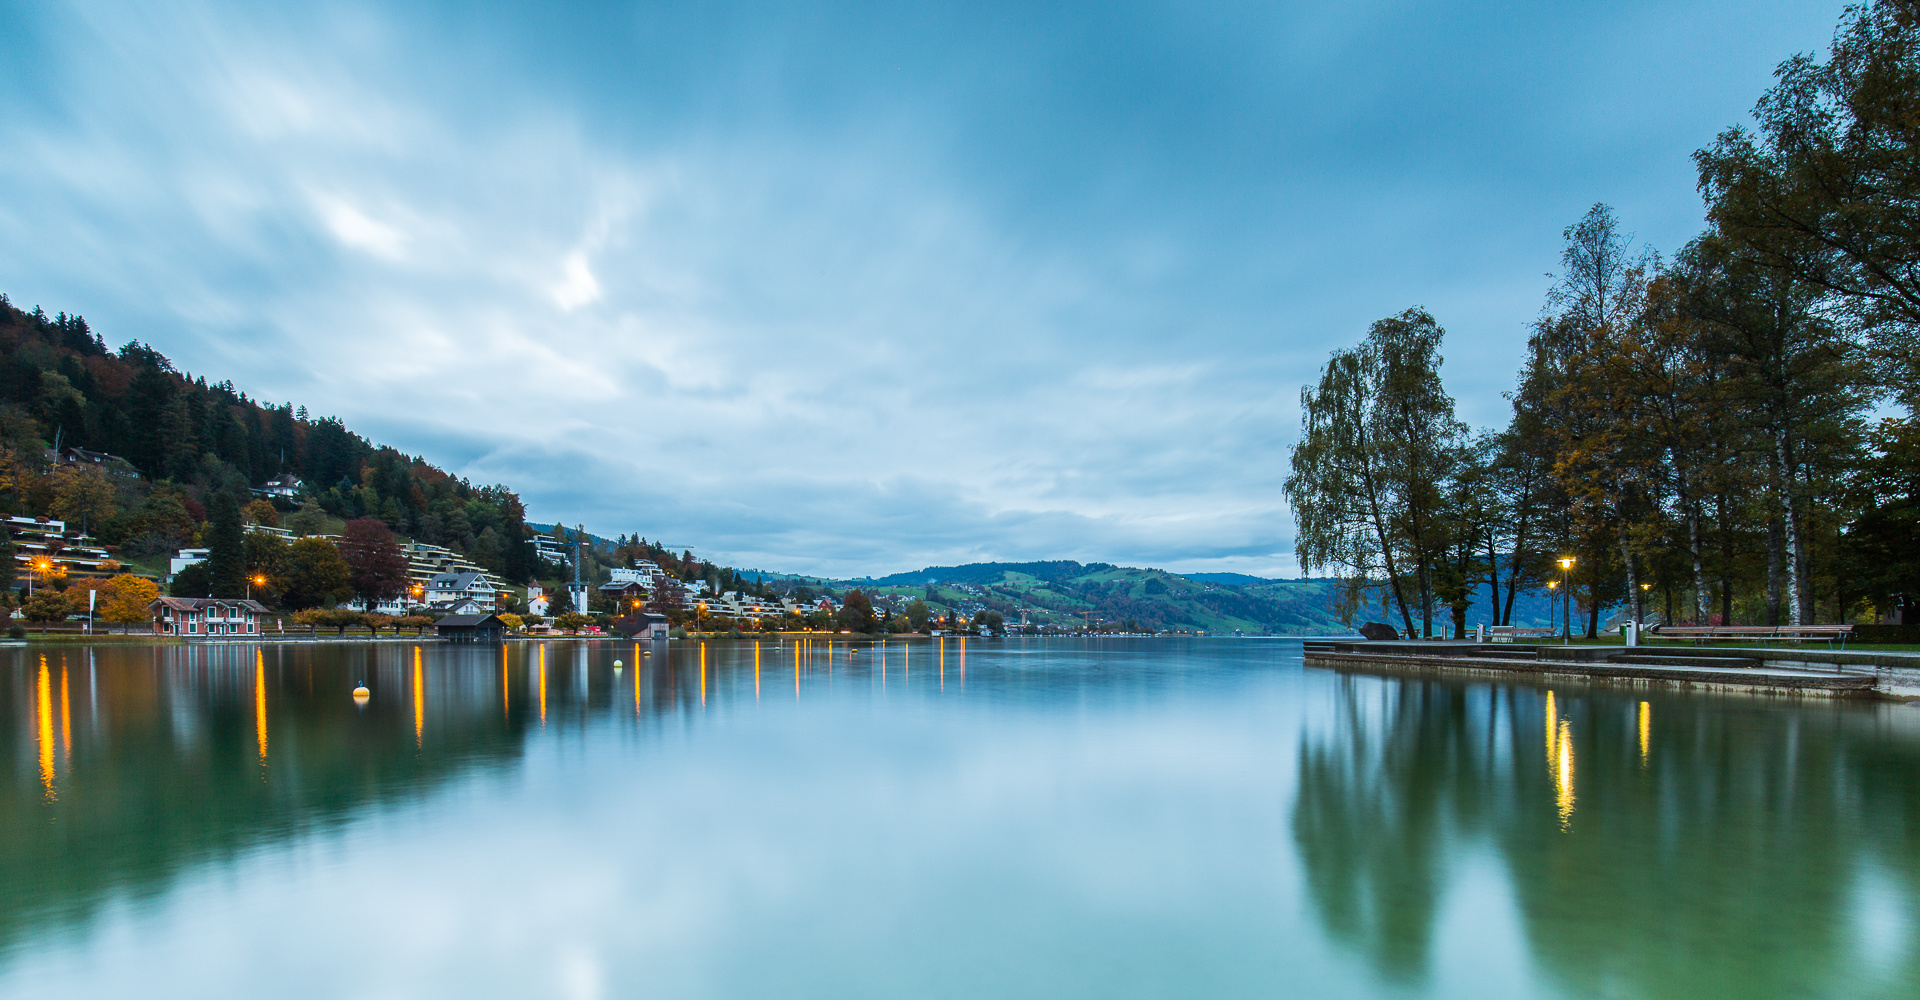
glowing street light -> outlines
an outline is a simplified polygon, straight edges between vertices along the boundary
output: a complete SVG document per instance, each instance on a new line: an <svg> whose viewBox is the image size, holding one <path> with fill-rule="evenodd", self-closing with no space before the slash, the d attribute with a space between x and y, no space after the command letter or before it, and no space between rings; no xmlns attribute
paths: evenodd
<svg viewBox="0 0 1920 1000"><path fill-rule="evenodd" d="M1562 580L1563 586L1563 645L1570 644L1571 627L1570 614L1571 589L1570 582L1570 572L1575 562L1574 557L1568 556L1557 560L1563 572Z"/></svg>

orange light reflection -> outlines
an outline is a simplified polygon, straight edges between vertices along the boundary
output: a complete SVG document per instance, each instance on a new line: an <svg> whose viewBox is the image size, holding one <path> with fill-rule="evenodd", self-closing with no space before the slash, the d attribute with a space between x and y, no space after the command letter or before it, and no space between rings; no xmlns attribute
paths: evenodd
<svg viewBox="0 0 1920 1000"><path fill-rule="evenodd" d="M45 655L40 657L36 691L39 764L47 802L54 801L57 797L54 787L54 739L50 674Z"/></svg>

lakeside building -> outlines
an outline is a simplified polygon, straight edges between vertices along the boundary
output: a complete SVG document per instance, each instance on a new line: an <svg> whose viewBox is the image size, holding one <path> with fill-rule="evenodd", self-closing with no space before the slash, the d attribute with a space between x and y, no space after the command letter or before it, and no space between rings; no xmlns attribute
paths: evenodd
<svg viewBox="0 0 1920 1000"><path fill-rule="evenodd" d="M504 640L507 630L505 623L493 613L456 613L440 618L436 624L436 631L439 637L450 642L499 642Z"/></svg>
<svg viewBox="0 0 1920 1000"><path fill-rule="evenodd" d="M783 599L762 599L746 595L738 590L700 599L697 606L715 616L763 620L804 614L808 609L803 605Z"/></svg>
<svg viewBox="0 0 1920 1000"><path fill-rule="evenodd" d="M123 572L135 572L116 560L90 536L68 531L66 522L42 517L8 516L3 521L13 547L14 575L17 580L33 579L42 582L53 577L64 576L68 579L104 579Z"/></svg>
<svg viewBox="0 0 1920 1000"><path fill-rule="evenodd" d="M650 582L644 584L636 580L625 580L615 579L596 587L597 592L605 601L614 614L624 614L645 604L653 591Z"/></svg>
<svg viewBox="0 0 1920 1000"><path fill-rule="evenodd" d="M416 604L431 606L433 599L431 595L437 579L447 575L475 574L479 577L495 605L509 604L513 598L512 588L485 569L444 547L417 542L402 543L402 553L408 559L409 596ZM482 588L470 581L462 585L464 594L478 594Z"/></svg>
<svg viewBox="0 0 1920 1000"><path fill-rule="evenodd" d="M667 638L670 630L670 622L666 615L653 612L641 612L614 619L613 626L614 630L633 639L651 640Z"/></svg>
<svg viewBox="0 0 1920 1000"><path fill-rule="evenodd" d="M545 535L536 535L531 542L539 559L558 565L570 567L573 563L572 544L559 542Z"/></svg>
<svg viewBox="0 0 1920 1000"><path fill-rule="evenodd" d="M258 602L245 599L191 598L161 597L148 604L155 633L190 638L207 638L244 635L259 635L268 609Z"/></svg>
<svg viewBox="0 0 1920 1000"><path fill-rule="evenodd" d="M485 573L477 570L442 572L430 578L423 591L427 607L434 610L448 610L457 604L466 603L492 611L511 600L511 593Z"/></svg>
<svg viewBox="0 0 1920 1000"><path fill-rule="evenodd" d="M187 567L205 562L210 552L209 548L184 548L177 551L170 560L168 574L163 582L168 583Z"/></svg>
<svg viewBox="0 0 1920 1000"><path fill-rule="evenodd" d="M649 610L684 609L692 607L687 585L667 574L656 564L647 560L637 560L633 567L616 567L608 570L609 580L594 590L607 601L616 614L631 610L634 601L641 601ZM584 599L584 586L580 593Z"/></svg>

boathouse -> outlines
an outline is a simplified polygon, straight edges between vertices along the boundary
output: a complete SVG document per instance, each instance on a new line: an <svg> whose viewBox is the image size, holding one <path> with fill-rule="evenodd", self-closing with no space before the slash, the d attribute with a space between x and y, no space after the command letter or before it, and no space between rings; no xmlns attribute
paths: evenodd
<svg viewBox="0 0 1920 1000"><path fill-rule="evenodd" d="M508 626L495 614L461 614L442 617L436 623L437 634L443 639L456 642L495 642L504 640Z"/></svg>
<svg viewBox="0 0 1920 1000"><path fill-rule="evenodd" d="M646 640L667 638L671 624L666 615L654 612L639 612L615 619L613 623L614 629L629 638Z"/></svg>

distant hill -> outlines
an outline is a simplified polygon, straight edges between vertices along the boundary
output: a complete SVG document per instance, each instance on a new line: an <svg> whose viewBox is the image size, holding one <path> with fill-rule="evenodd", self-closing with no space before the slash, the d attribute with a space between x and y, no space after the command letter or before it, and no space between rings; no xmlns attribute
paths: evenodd
<svg viewBox="0 0 1920 1000"><path fill-rule="evenodd" d="M994 562L932 567L880 577L836 581L829 585L842 590L858 587L880 598L905 602L919 596L942 613L952 610L968 615L985 608L1000 611L1009 621L1068 626L1087 621L1121 624L1130 620L1145 628L1304 635L1343 634L1349 631L1333 614L1334 579L1273 579L1234 573L1175 574L1157 569L1060 560L1031 562ZM1547 602L1541 595L1523 594L1516 609L1520 624L1545 623ZM1490 607L1484 586L1468 613L1469 626L1490 620ZM1376 608L1369 617L1399 624L1396 616Z"/></svg>
<svg viewBox="0 0 1920 1000"><path fill-rule="evenodd" d="M999 582L1009 574L1028 576L1042 580L1059 580L1081 575L1095 569L1113 567L1103 563L1087 565L1065 560L1055 561L1012 563L975 563L956 566L938 566L861 581L880 586L920 586L938 583L971 584L976 585Z"/></svg>
<svg viewBox="0 0 1920 1000"><path fill-rule="evenodd" d="M1182 574L1185 578L1202 582L1225 584L1240 586L1261 585L1278 582L1277 578L1266 578L1245 574L1226 572L1218 573L1192 573Z"/></svg>
<svg viewBox="0 0 1920 1000"><path fill-rule="evenodd" d="M1257 582L1258 587L1181 576L1161 570L1056 560L1012 563L995 562L933 567L876 578L840 581L835 586L861 588L877 596L902 601L921 598L943 613L950 610L969 615L984 608L1000 611L1010 623L1050 624L1066 627L1088 621L1121 625L1131 620L1141 629L1202 629L1219 632L1329 634L1347 631L1331 616L1328 581L1273 581L1237 574L1216 575Z"/></svg>

